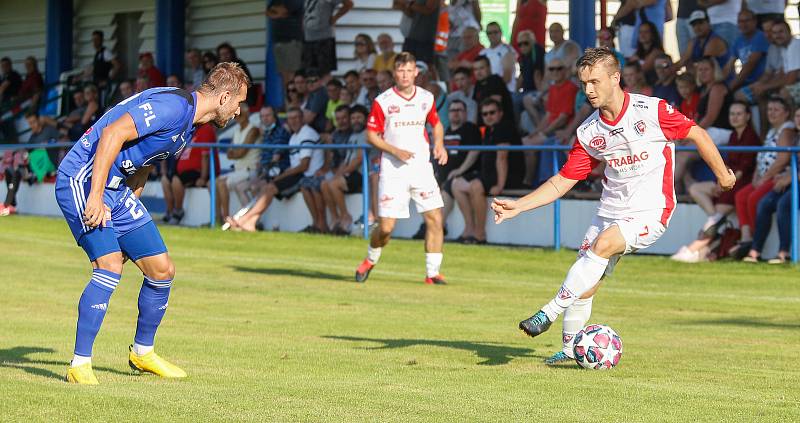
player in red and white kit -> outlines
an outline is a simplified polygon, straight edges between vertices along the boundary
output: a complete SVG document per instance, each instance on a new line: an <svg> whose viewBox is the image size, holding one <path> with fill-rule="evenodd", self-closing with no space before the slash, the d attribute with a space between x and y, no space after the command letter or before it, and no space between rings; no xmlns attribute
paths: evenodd
<svg viewBox="0 0 800 423"><path fill-rule="evenodd" d="M584 179L601 160L606 163L603 191L597 214L585 236L576 261L572 266L556 296L531 317L520 322L519 328L532 337L542 334L563 313L563 350L544 361L550 364L572 359L573 337L584 327L591 313L592 299L604 276L610 275L620 256L651 246L665 232L676 205L673 176L674 168L674 140L689 139L695 143L700 155L713 171L722 190L731 190L735 183L735 175L726 166L712 140L705 131L661 99L624 92L620 87L619 63L611 51L599 48L589 48L578 62L579 77L587 97L596 110L577 130L577 138L561 171L533 192L515 201L495 199L491 206L498 224L522 212L549 204L566 193L580 180Z"/></svg>
<svg viewBox="0 0 800 423"><path fill-rule="evenodd" d="M431 92L413 85L418 72L413 54L404 52L396 55L394 67L395 86L379 95L373 103L367 125L367 141L382 152L378 192L378 224L372 235L367 256L356 270L355 280L363 283L380 258L382 247L388 243L397 218L409 218L409 203L412 199L424 219L426 227L425 243L427 276L425 280L427 284L445 284L445 280L439 272L442 260L443 231L442 212L443 202L430 160L430 144L426 130L426 123L433 127L434 146L433 151L434 158L441 166L447 163L447 154L443 142L444 130L436 111L435 101Z"/></svg>

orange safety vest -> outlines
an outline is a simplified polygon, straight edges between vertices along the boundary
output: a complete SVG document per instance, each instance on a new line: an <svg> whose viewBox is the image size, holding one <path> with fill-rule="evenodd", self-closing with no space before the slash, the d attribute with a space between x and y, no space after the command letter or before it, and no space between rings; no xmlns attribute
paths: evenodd
<svg viewBox="0 0 800 423"><path fill-rule="evenodd" d="M447 48L450 29L449 19L449 15L447 10L443 10L439 15L435 39L434 49L436 53L441 53L445 52Z"/></svg>

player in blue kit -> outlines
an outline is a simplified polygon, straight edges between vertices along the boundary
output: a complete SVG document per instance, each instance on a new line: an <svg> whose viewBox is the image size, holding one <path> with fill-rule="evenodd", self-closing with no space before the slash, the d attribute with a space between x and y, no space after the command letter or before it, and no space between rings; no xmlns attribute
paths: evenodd
<svg viewBox="0 0 800 423"><path fill-rule="evenodd" d="M76 143L59 166L55 190L57 201L77 243L86 251L93 269L91 278L79 300L77 329L74 353L66 378L68 382L83 384L98 384L91 365L92 347L107 310L110 298L120 280L124 260L130 258L145 275L138 299L139 312L134 342L130 347L129 364L136 371L153 373L162 377L186 377L185 371L157 356L153 350L155 333L168 306L168 298L175 270L164 243L150 215L139 199L152 165L171 156L177 158L190 140L197 126L210 122L221 128L240 112L239 103L245 100L249 81L244 71L235 63L225 62L217 65L195 93L173 88L153 88L128 98L105 113Z"/></svg>

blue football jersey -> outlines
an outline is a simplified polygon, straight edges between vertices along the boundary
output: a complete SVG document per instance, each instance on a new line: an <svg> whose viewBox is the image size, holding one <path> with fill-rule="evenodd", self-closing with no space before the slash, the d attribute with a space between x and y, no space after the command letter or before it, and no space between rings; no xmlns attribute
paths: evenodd
<svg viewBox="0 0 800 423"><path fill-rule="evenodd" d="M196 94L180 89L168 87L160 87L146 90L123 101L107 111L76 143L65 157L59 167L59 172L78 181L90 180L94 158L103 129L127 113L133 118L139 138L125 143L110 169L105 188L114 190L125 189L125 180L139 169L170 157L179 157L187 142L191 140L195 129L192 123L195 114Z"/></svg>

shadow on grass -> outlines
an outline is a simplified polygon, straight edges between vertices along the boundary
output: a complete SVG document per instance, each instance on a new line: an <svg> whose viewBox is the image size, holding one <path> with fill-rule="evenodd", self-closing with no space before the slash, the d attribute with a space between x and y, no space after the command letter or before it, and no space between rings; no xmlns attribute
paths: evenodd
<svg viewBox="0 0 800 423"><path fill-rule="evenodd" d="M759 320L755 318L731 318L729 319L697 320L691 322L691 324L700 325L738 326L753 328L791 329L800 329L800 323L795 323L773 322L763 320Z"/></svg>
<svg viewBox="0 0 800 423"><path fill-rule="evenodd" d="M312 270L299 269L274 268L234 266L229 266L234 270L238 272L256 273L265 275L284 276L288 276L304 278L355 282L351 276L347 276L340 274L336 274Z"/></svg>
<svg viewBox="0 0 800 423"><path fill-rule="evenodd" d="M27 356L34 354L39 354L43 353L50 354L55 353L55 350L48 348L24 346L19 346L6 349L0 349L0 368L8 368L21 370L33 375L60 380L64 380L68 362L61 360L48 360L32 359ZM116 369L105 367L93 367L94 370L123 375L130 375L130 373L123 372ZM59 374L43 368L40 366L58 366L63 367L64 373Z"/></svg>
<svg viewBox="0 0 800 423"><path fill-rule="evenodd" d="M494 343L480 343L465 341L451 341L416 339L379 339L343 336L325 336L322 338L358 342L372 342L384 345L373 347L363 347L363 349L374 350L403 348L420 345L433 346L463 350L472 352L484 360L478 363L480 365L500 365L509 363L513 358L534 358L539 356L533 355L534 349L511 347Z"/></svg>

